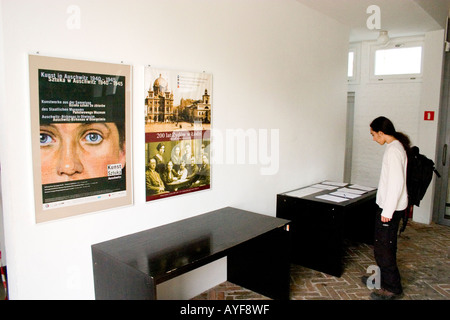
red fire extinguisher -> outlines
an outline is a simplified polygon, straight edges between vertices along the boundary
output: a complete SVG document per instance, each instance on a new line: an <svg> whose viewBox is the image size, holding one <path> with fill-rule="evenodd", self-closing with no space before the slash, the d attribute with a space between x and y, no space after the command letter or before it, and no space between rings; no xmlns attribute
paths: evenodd
<svg viewBox="0 0 450 320"><path fill-rule="evenodd" d="M0 250L0 270L2 282L5 294L5 300L8 300L7 289L7 284L6 279L5 268L3 266L1 256L2 258L1 252Z"/></svg>

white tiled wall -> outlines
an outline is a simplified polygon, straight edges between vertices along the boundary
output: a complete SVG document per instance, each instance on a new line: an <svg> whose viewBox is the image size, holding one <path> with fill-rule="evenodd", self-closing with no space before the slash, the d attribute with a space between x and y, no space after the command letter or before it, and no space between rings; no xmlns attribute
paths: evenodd
<svg viewBox="0 0 450 320"><path fill-rule="evenodd" d="M385 116L393 122L397 131L402 131L409 136L413 144L417 139L418 130L420 101L422 86L422 82L376 83L369 82L369 42L363 42L361 45L361 69L360 84L349 86L349 91L355 91L355 108L353 156L352 173L352 182L366 185L377 186L381 165L381 160L384 150L384 146L381 146L374 142L369 132L369 126L372 120L379 116Z"/></svg>
<svg viewBox="0 0 450 320"><path fill-rule="evenodd" d="M369 81L370 43L364 42L357 44L360 53L359 80L356 84L350 84L348 90L355 92L355 105L352 169L351 182L371 186L377 186L381 167L382 156L385 148L373 141L369 131L369 126L372 120L381 115L385 116L392 120L397 131L403 132L409 136L413 145L418 146L425 155L435 161L435 157L439 103L442 59L443 29L424 34L423 77L421 82L391 82L375 83ZM424 223L430 223L433 211L432 200L435 185L431 184L419 208L415 207L413 220ZM424 110L435 111L435 121L424 121Z"/></svg>

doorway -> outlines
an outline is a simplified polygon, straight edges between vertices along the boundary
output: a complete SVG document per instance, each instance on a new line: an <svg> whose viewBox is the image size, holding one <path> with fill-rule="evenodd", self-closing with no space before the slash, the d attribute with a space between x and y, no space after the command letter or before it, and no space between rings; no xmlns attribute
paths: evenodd
<svg viewBox="0 0 450 320"><path fill-rule="evenodd" d="M347 122L346 129L346 147L345 151L344 170L344 177L343 181L349 183L351 182L352 159L353 141L354 114L355 98L355 92L347 92L347 115L346 124Z"/></svg>
<svg viewBox="0 0 450 320"><path fill-rule="evenodd" d="M449 180L450 168L450 108L450 52L446 47L446 51L444 54L444 61L441 98L437 147L436 161L435 165L442 178L435 180L435 189L434 204L433 221L445 225L450 226L450 185ZM446 36L448 42L448 27Z"/></svg>

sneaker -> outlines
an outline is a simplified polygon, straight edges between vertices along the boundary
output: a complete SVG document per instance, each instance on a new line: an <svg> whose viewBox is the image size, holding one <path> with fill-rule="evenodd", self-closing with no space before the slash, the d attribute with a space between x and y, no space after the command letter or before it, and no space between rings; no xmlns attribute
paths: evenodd
<svg viewBox="0 0 450 320"><path fill-rule="evenodd" d="M402 293L398 294L396 294L385 289L377 289L371 293L370 298L373 300L392 300L401 299L403 295Z"/></svg>

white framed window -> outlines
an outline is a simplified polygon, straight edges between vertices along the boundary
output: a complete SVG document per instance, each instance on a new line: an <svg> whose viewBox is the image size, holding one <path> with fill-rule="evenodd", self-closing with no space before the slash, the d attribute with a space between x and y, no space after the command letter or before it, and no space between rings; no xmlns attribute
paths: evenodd
<svg viewBox="0 0 450 320"><path fill-rule="evenodd" d="M348 78L350 79L354 77L355 65L354 67L355 59L355 52L353 51L349 51L348 58Z"/></svg>
<svg viewBox="0 0 450 320"><path fill-rule="evenodd" d="M422 77L423 51L423 39L418 39L416 38L407 40L398 38L400 39L392 39L387 45L381 45L372 44L370 52L370 78L371 82L378 82L407 81L421 81Z"/></svg>
<svg viewBox="0 0 450 320"><path fill-rule="evenodd" d="M359 82L360 58L360 44L350 44L349 48L348 57L348 75L347 73L348 79L348 83L351 84L355 84Z"/></svg>

